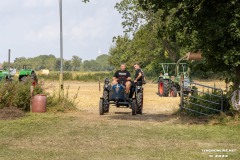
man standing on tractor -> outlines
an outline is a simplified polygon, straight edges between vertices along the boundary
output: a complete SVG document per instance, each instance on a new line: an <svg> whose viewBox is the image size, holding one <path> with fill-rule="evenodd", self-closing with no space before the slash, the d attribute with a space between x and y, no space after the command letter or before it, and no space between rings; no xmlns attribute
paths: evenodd
<svg viewBox="0 0 240 160"><path fill-rule="evenodd" d="M130 91L131 84L130 80L131 82L131 74L126 70L126 66L123 62L123 64L121 64L120 70L116 71L112 80L113 80L112 82L112 86L117 84L120 83L121 83L126 86L126 89L125 89L127 97L126 95L127 99Z"/></svg>
<svg viewBox="0 0 240 160"><path fill-rule="evenodd" d="M134 65L135 71L135 76L134 81L135 85L136 83L140 85L145 84L144 75L142 69L140 67L139 63L135 63Z"/></svg>

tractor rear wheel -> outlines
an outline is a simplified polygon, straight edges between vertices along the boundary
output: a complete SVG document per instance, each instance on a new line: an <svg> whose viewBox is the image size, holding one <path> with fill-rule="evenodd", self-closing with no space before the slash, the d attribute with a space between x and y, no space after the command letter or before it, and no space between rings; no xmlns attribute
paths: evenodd
<svg viewBox="0 0 240 160"><path fill-rule="evenodd" d="M133 99L131 106L132 110L132 115L136 115L137 107L137 103L136 99Z"/></svg>
<svg viewBox="0 0 240 160"><path fill-rule="evenodd" d="M136 96L137 102L137 112L135 113L140 114L142 114L143 106L143 91L142 90L138 92L137 92Z"/></svg>
<svg viewBox="0 0 240 160"><path fill-rule="evenodd" d="M170 91L170 96L173 97L177 97L177 91L176 87L172 87Z"/></svg>
<svg viewBox="0 0 240 160"><path fill-rule="evenodd" d="M104 100L100 99L99 104L99 111L100 115L104 115L104 108L103 101Z"/></svg>

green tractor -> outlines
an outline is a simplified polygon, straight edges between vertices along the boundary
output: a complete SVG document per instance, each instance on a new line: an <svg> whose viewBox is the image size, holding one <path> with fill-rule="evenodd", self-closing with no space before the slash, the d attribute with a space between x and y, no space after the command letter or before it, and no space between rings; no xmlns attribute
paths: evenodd
<svg viewBox="0 0 240 160"><path fill-rule="evenodd" d="M33 81L33 83L37 83L38 81L36 73L33 69L32 70L30 65L25 65L24 64L23 69L20 70L18 79L19 79L20 82L24 82L28 80L26 79L32 79Z"/></svg>
<svg viewBox="0 0 240 160"><path fill-rule="evenodd" d="M9 70L5 68L4 69L0 69L0 81L3 80L11 81L13 78L15 74L14 71L16 70L10 69Z"/></svg>
<svg viewBox="0 0 240 160"><path fill-rule="evenodd" d="M8 72L4 71L5 70L0 70L0 81L3 80L7 80L8 78Z"/></svg>
<svg viewBox="0 0 240 160"><path fill-rule="evenodd" d="M170 96L173 97L177 97L177 94L180 94L181 84L183 81L184 85L183 92L185 92L187 94L194 92L190 85L190 69L187 64L188 63L181 63L181 61L186 60L191 61L196 60L200 60L201 58L201 54L200 52L194 53L190 53L190 52L185 55L185 56L180 59L179 59L177 63L160 63L162 67L163 71L163 74L161 73L158 79L158 95L162 97L166 97ZM172 66L176 67L175 68L175 72L171 75L173 76L169 76L169 68L173 68Z"/></svg>
<svg viewBox="0 0 240 160"><path fill-rule="evenodd" d="M183 79L187 80L188 76L186 69L187 67L187 63L160 63L161 67L162 67L163 73L160 73L160 75L158 79L158 95L162 97L166 97L170 96L172 97L176 97L178 92L180 89L180 85L178 85L180 81L182 74L185 78ZM181 67L181 73L180 71L179 73L179 68ZM173 71L174 69L172 68L175 68L175 74L174 71ZM171 75L176 75L174 76L169 76ZM180 67L176 67L179 66L181 66ZM168 71L171 70L171 72Z"/></svg>

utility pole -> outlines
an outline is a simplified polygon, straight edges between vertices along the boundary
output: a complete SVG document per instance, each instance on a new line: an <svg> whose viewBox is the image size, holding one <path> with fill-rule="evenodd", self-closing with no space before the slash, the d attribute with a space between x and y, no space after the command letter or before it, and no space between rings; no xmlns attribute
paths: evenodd
<svg viewBox="0 0 240 160"><path fill-rule="evenodd" d="M60 59L61 63L60 68L59 83L59 98L60 98L64 97L64 92L63 77L63 34L62 19L62 0L59 0L59 5L60 21Z"/></svg>
<svg viewBox="0 0 240 160"><path fill-rule="evenodd" d="M9 48L8 57L8 80L12 79L11 78L10 71L10 60L11 54L11 50Z"/></svg>

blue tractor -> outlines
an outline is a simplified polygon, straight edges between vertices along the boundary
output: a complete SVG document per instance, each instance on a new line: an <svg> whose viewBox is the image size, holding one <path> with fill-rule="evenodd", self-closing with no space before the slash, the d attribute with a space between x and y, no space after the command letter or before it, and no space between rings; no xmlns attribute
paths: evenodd
<svg viewBox="0 0 240 160"><path fill-rule="evenodd" d="M114 105L119 108L120 107L130 108L132 112L132 115L141 114L142 114L143 106L143 89L142 84L138 83L132 83L129 96L127 97L126 98L125 86L123 82L118 82L118 84L112 86L110 83L110 81L107 77L104 82L103 93L103 95L100 99L99 106L99 111L100 115L104 115L104 114L109 112L109 109L111 104Z"/></svg>

